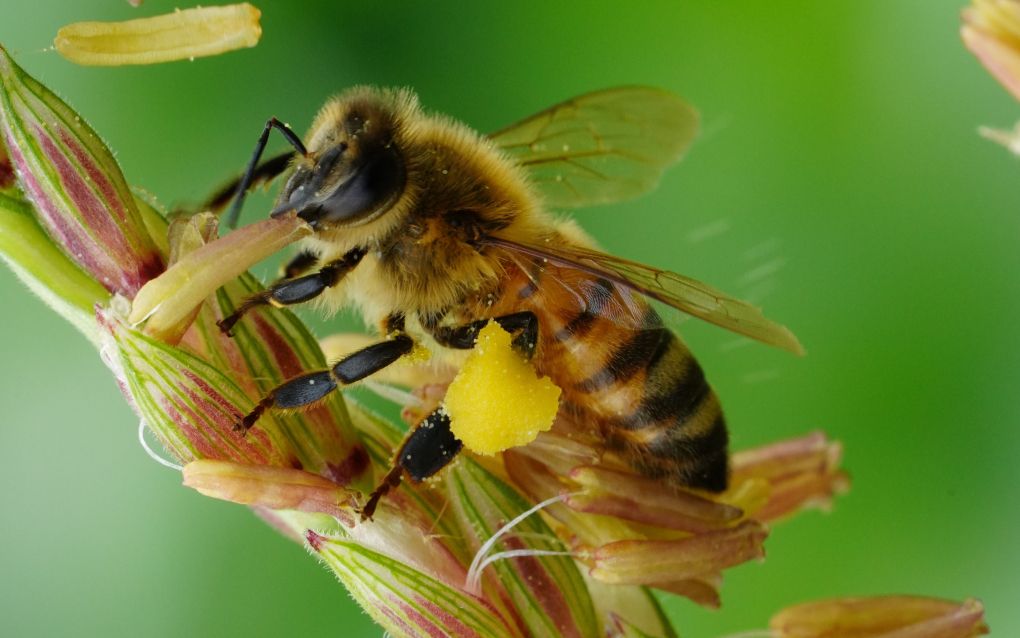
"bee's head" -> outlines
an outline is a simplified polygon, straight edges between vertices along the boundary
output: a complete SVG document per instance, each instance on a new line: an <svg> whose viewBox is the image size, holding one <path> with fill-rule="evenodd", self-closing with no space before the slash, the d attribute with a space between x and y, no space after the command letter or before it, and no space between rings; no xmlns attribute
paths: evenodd
<svg viewBox="0 0 1020 638"><path fill-rule="evenodd" d="M329 102L320 113L312 129L306 156L298 158L293 172L281 193L272 215L277 216L295 209L299 216L317 228L357 226L371 222L387 211L400 199L406 184L406 167L396 140L399 118L393 94L360 89Z"/></svg>

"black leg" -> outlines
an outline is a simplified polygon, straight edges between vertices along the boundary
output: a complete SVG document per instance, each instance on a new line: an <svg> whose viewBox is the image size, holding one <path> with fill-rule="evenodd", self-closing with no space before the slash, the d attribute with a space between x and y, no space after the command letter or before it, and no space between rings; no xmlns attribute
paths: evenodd
<svg viewBox="0 0 1020 638"><path fill-rule="evenodd" d="M258 140L255 150L236 191L236 198L227 216L227 225L232 228L236 226L247 192L254 179L259 161L267 143L270 131L274 128L278 129L292 146L302 155L307 155L307 151L300 139L287 125L272 117L267 121L264 129Z"/></svg>
<svg viewBox="0 0 1020 638"><path fill-rule="evenodd" d="M281 276L281 280L292 279L304 274L311 270L319 262L319 256L314 252L307 250L303 250L297 254L283 266Z"/></svg>
<svg viewBox="0 0 1020 638"><path fill-rule="evenodd" d="M392 489L399 485L405 471L414 482L419 482L435 474L452 461L461 449L463 444L450 431L450 419L440 407L431 413L406 437L395 458L393 467L380 484L371 494L361 511L361 517L363 521L371 518L381 498Z"/></svg>
<svg viewBox="0 0 1020 638"><path fill-rule="evenodd" d="M254 172L247 190L249 190L258 184L270 182L285 171L296 154L294 151L288 151L259 163ZM201 208L204 211L219 212L234 200L243 177L239 175L223 185L205 200Z"/></svg>
<svg viewBox="0 0 1020 638"><path fill-rule="evenodd" d="M246 431L252 427L266 410L273 408L280 409L296 409L312 405L323 399L340 385L348 385L364 378L388 366L413 349L414 341L405 334L398 334L394 338L368 346L347 356L329 369L308 373L287 381L274 389L237 425L237 429Z"/></svg>
<svg viewBox="0 0 1020 638"><path fill-rule="evenodd" d="M338 284L346 274L358 264L365 254L365 249L358 248L350 251L340 259L326 264L318 272L273 284L264 291L245 299L232 314L219 321L218 325L223 332L229 334L235 324L251 309L264 305L273 305L279 307L306 302L318 296L329 288Z"/></svg>
<svg viewBox="0 0 1020 638"><path fill-rule="evenodd" d="M537 344L538 332L538 323L537 318L530 310L493 318L504 330L514 335L512 343L513 347L529 359L533 356ZM425 329L429 331L439 344L453 349L470 349L474 347L479 332L491 319L483 319L459 326L440 326L437 322L423 319L421 323Z"/></svg>
<svg viewBox="0 0 1020 638"><path fill-rule="evenodd" d="M462 448L462 443L452 434L449 417L441 407L433 411L406 437L394 459L393 466L369 497L361 512L361 521L370 520L382 497L399 485L405 472L416 483L436 474L453 460ZM460 349L469 349L474 347L479 332L491 319L482 319L459 326L440 326L436 317L420 317L420 322L442 346ZM514 336L512 343L515 349L529 358L534 354L538 335L538 319L530 310L492 318ZM402 317L394 317L402 328Z"/></svg>

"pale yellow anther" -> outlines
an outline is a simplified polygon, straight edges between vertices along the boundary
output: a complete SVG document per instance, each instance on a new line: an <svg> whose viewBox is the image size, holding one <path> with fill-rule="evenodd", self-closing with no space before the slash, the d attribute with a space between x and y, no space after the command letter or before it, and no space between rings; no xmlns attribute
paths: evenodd
<svg viewBox="0 0 1020 638"><path fill-rule="evenodd" d="M55 48L65 58L78 64L108 66L148 64L210 56L237 49L256 46L261 36L260 11L249 3L187 9L159 16L118 22L79 22L60 28L54 42Z"/></svg>

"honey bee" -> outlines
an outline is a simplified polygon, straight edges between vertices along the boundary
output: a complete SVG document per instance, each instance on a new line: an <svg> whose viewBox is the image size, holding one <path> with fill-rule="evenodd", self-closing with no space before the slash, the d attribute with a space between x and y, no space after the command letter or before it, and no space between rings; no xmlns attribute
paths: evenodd
<svg viewBox="0 0 1020 638"><path fill-rule="evenodd" d="M617 88L580 95L485 137L449 118L425 113L412 92L361 87L330 100L317 115L305 142L275 118L268 121L243 178L209 203L221 207L236 194L230 217L235 220L249 186L289 170L272 216L294 211L315 229L282 280L246 301L219 325L226 332L246 312L261 305L289 306L324 295L333 306L353 302L370 321L380 321L386 337L325 369L304 374L273 389L239 425L250 429L266 409L295 409L315 403L339 387L356 382L399 360L421 340L454 351L473 348L479 330L492 319L513 335L513 346L562 389L560 412L583 424L636 471L671 486L723 491L728 483L728 436L720 404L698 364L680 337L664 325L648 298L762 342L800 354L800 345L789 330L766 319L756 308L695 280L600 252L574 222L554 217L550 211L625 200L654 188L665 168L679 159L697 134L697 112L673 93L646 87ZM370 518L380 498L406 474L416 483L439 472L462 449L440 407L407 434L389 473L362 508L362 518ZM296 151L258 164L270 131L281 130Z"/></svg>

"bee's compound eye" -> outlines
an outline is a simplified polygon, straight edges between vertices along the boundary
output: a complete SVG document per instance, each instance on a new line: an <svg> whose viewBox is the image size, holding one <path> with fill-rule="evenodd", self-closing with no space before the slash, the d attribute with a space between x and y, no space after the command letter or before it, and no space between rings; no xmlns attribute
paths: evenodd
<svg viewBox="0 0 1020 638"><path fill-rule="evenodd" d="M329 195L320 201L321 211L317 217L318 221L341 222L360 220L372 218L388 209L402 194L406 179L406 175L402 158L392 147L381 148L355 167L351 175L346 179Z"/></svg>
<svg viewBox="0 0 1020 638"><path fill-rule="evenodd" d="M331 222L340 224L367 221L386 211L403 193L406 177L403 160L392 145L381 146L354 156L346 143L339 143L318 157L314 167L301 167L292 176L272 216L278 216L293 210L312 225Z"/></svg>
<svg viewBox="0 0 1020 638"><path fill-rule="evenodd" d="M301 167L294 172L287 181L282 191L281 198L283 202L300 197L300 193L305 190L304 185L308 180L310 172L307 168Z"/></svg>

